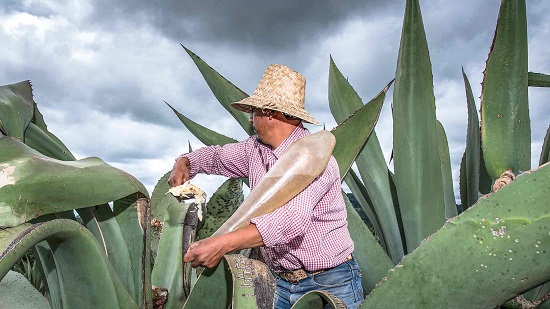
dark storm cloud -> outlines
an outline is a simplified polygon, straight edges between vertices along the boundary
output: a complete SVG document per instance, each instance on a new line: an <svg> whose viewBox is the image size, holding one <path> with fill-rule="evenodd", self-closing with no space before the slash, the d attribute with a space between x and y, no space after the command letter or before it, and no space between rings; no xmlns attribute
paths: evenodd
<svg viewBox="0 0 550 309"><path fill-rule="evenodd" d="M389 6L393 1L336 0L326 1L299 1L293 0L271 1L223 1L209 0L197 1L191 0L183 1L173 0L160 2L143 0L98 0L93 17L98 24L104 25L118 20L120 16L153 24L167 36L176 41L184 43L190 40L198 40L214 42L218 44L237 44L251 46L255 48L279 50L293 47L302 39L326 35L329 29L355 15L368 15L377 8Z"/></svg>

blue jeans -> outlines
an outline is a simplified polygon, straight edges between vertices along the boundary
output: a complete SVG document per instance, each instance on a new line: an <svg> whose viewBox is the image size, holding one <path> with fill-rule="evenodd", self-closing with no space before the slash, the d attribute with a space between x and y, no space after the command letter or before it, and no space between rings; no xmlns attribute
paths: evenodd
<svg viewBox="0 0 550 309"><path fill-rule="evenodd" d="M289 309L301 296L310 291L315 290L324 290L336 296L344 302L349 309L356 309L364 299L364 296L361 281L361 272L356 260L351 260L345 262L338 266L316 275L311 275L295 284L289 282L278 276L276 277L277 283L274 304L274 309Z"/></svg>

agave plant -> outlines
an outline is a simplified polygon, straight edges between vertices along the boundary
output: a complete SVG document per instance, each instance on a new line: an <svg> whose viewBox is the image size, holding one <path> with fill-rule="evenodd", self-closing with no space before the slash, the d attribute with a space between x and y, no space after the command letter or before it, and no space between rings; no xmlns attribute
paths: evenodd
<svg viewBox="0 0 550 309"><path fill-rule="evenodd" d="M457 216L449 154L444 128L436 118L432 75L427 42L418 1L407 1L394 87L393 113L394 123L394 172L390 171L384 159L377 136L373 130L365 145L349 140L350 134L337 136L339 128L354 121L357 114L365 112L366 108L383 100L386 88L365 106L331 58L329 69L329 106L338 126L333 130L338 140L334 154L341 167L341 175L372 223L379 243L372 236L353 208L349 207L350 230L356 245L356 254L364 274L362 278L365 291L370 294L363 307L394 307L396 298L409 307L441 307L441 299L446 300L444 307L495 307L521 293L550 280L550 267L545 261L548 248L528 251L528 247L541 248L550 240L546 228L549 219L544 200L548 198L544 181L549 168L545 166L520 177L500 192L486 195L504 170L509 169L516 174L530 169L524 161L530 156L530 127L526 94L528 86L548 86L548 75L527 72L527 55L525 1L503 1L483 83L481 131L473 97L465 72L464 76L469 114L468 139L462 166L460 191L464 209L473 208ZM184 47L199 69L217 99L250 134L249 124L244 121L247 116L231 110L230 103L248 96L218 73L190 50ZM236 141L195 123L170 106L190 132L206 145L223 144ZM216 285L216 272L231 271L229 259L221 270L210 271L207 278L199 277L196 288L191 294L187 306L210 305L201 295L201 290ZM340 158L340 152L357 147L361 150L355 160L358 173ZM455 297L451 287L460 282L468 285L464 298ZM469 263L453 264L453 257L470 251ZM528 210L519 203L525 193L533 203ZM524 247L510 247L518 238L529 243ZM303 302L327 297L318 292L315 297L309 295ZM240 300L227 297L219 308ZM518 141L517 146L501 149L510 140ZM366 123L354 123L359 127L372 130ZM507 156L493 155L500 151L507 151ZM548 154L547 141L543 154ZM377 112L372 112L372 118L377 118ZM233 291L234 298L240 294Z"/></svg>
<svg viewBox="0 0 550 309"><path fill-rule="evenodd" d="M2 252L0 256L0 277L11 282L3 291L1 303L10 308L29 306L25 300L32 300L37 291L10 270L31 248L42 278L47 282L49 302L35 302L36 307L70 308L95 306L128 308L149 307L151 303L149 260L149 196L144 186L133 176L109 165L98 158L89 158L77 160L58 138L48 130L43 118L33 98L31 85L29 81L0 87L0 211L0 244ZM78 213L85 227L75 219L74 210Z"/></svg>
<svg viewBox="0 0 550 309"><path fill-rule="evenodd" d="M547 206L549 181L550 127L545 139L538 168L530 172L530 124L526 92L529 86L549 87L549 75L527 72L527 53L525 1L502 0L494 39L487 63L482 92L481 125L467 77L463 71L468 109L467 143L461 166L460 190L463 212L458 215L453 192L449 154L444 128L436 119L430 58L418 0L407 0L393 93L394 171L387 167L374 129L390 83L365 105L331 58L329 65L329 106L338 126L330 131L337 138L333 154L339 163L341 176L373 225L374 235L347 200L349 230L356 245L355 254L363 273L362 282L368 297L361 308L407 307L422 308L445 307L493 308L500 305L550 306L548 300L550 265L547 261L550 247L550 213ZM190 201L181 203L168 192L167 173L159 181L150 197L138 179L95 158L77 160L56 136L49 131L33 99L30 82L0 86L0 246L0 307L68 308L81 307L130 308L229 308L272 308L274 280L266 265L259 261L254 250L247 250L226 256L215 269L193 270L182 263L182 254L190 241L211 236L245 200L242 188L247 179L228 179L212 196L206 205ZM253 132L247 115L231 108L230 103L248 96L191 51L184 47L223 107L227 109L249 135ZM31 250L49 291L47 302L25 278L10 269ZM236 141L197 124L170 106L188 130L206 145L221 145ZM327 302L336 309L342 302L320 290L303 295L294 308L316 308ZM502 182L502 173L513 181L493 193L493 184ZM202 210L203 220L198 220L198 208ZM517 296L516 303L505 302Z"/></svg>

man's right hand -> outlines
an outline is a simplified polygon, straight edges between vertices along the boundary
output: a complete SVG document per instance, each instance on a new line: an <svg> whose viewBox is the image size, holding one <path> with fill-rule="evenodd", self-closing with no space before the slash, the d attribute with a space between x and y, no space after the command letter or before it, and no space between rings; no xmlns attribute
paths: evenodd
<svg viewBox="0 0 550 309"><path fill-rule="evenodd" d="M170 176L168 180L169 185L171 188L180 185L189 180L190 176L189 175L189 168L190 164L189 159L185 157L180 157L175 163L172 169Z"/></svg>

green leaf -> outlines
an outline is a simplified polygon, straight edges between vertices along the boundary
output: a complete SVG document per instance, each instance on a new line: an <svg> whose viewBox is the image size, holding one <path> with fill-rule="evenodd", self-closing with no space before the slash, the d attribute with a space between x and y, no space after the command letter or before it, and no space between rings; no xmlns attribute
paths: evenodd
<svg viewBox="0 0 550 309"><path fill-rule="evenodd" d="M550 251L550 215L548 211L548 189L550 185L550 164L524 174L489 197L483 199L455 218L448 221L444 227L425 241L414 251L407 256L367 298L361 308L440 308L444 299L444 308L494 308L520 293L550 280L550 264L548 263Z"/></svg>
<svg viewBox="0 0 550 309"><path fill-rule="evenodd" d="M148 196L146 189L138 180L131 175L109 165L97 158L91 158L75 161L61 161L47 157L30 148L18 140L10 137L0 137L0 187L2 191L0 198L0 212L4 214L0 218L0 227L13 226L45 214L104 204L136 192Z"/></svg>
<svg viewBox="0 0 550 309"><path fill-rule="evenodd" d="M466 93L468 116L468 127L466 140L465 159L465 188L464 186L465 194L462 204L462 209L464 210L476 203L479 197L480 158L480 131L479 120L474 99L469 81L463 69L462 72Z"/></svg>
<svg viewBox="0 0 550 309"><path fill-rule="evenodd" d="M231 273L226 260L222 259L220 263L215 267L210 269L206 268L199 277L183 307L189 309L199 308L218 309L226 309L231 307L232 297L231 287L232 283Z"/></svg>
<svg viewBox="0 0 550 309"><path fill-rule="evenodd" d="M550 153L550 125L545 136L542 148L539 162L539 166L540 166L548 162L549 161Z"/></svg>
<svg viewBox="0 0 550 309"><path fill-rule="evenodd" d="M395 179L406 241L406 246L409 251L413 249L425 238L442 226L445 220L444 195L442 184L441 167L437 142L435 102L433 91L433 80L427 42L423 25L419 4L417 0L407 0L397 66L393 107L393 144Z"/></svg>
<svg viewBox="0 0 550 309"><path fill-rule="evenodd" d="M23 309L35 309L44 308L49 309L50 306L46 299L40 294L22 274L13 271L9 271L0 283L0 308Z"/></svg>
<svg viewBox="0 0 550 309"><path fill-rule="evenodd" d="M532 72L528 72L528 86L537 87L550 87L550 75L539 73Z"/></svg>
<svg viewBox="0 0 550 309"><path fill-rule="evenodd" d="M252 125L249 121L249 114L238 110L232 107L231 103L241 100L249 96L248 95L222 76L199 57L191 51L182 45L182 46L195 63L210 88L215 96L221 104L237 121L248 134L253 136L254 132Z"/></svg>
<svg viewBox="0 0 550 309"><path fill-rule="evenodd" d="M158 182L153 191L150 202L151 206L152 221L151 238L151 252L153 260L156 260L157 256L157 252L161 235L162 228L157 225L165 221L165 212L170 205L179 204L178 200L171 194L167 194L169 188L168 179L171 173L169 170Z"/></svg>
<svg viewBox="0 0 550 309"><path fill-rule="evenodd" d="M27 127L25 133L25 144L32 148L49 157L64 161L72 161L76 159L64 146L65 145L60 144L49 135L36 125L31 122Z"/></svg>
<svg viewBox="0 0 550 309"><path fill-rule="evenodd" d="M158 253L152 273L152 284L158 287L168 288L168 301L165 306L166 309L171 308L182 308L186 299L183 288L182 246L183 221L186 215L187 210L191 203L180 203L176 201L175 203L170 203L166 209L162 231L158 248Z"/></svg>
<svg viewBox="0 0 550 309"><path fill-rule="evenodd" d="M24 137L24 133L33 116L34 106L32 91L31 82L27 80L19 83L1 86L0 87L0 132L18 139L22 141Z"/></svg>
<svg viewBox="0 0 550 309"><path fill-rule="evenodd" d="M387 166L375 131L373 130L367 142L355 160L359 172L363 181L367 193L372 201L370 204L375 210L377 218L372 222L384 246L387 250L394 264L398 263L404 255L404 247L400 233L391 192ZM329 73L329 104L332 113L335 119L338 123L342 122L357 110L363 106L361 99L347 80L342 74L341 74L331 57ZM351 190L359 201L360 199L357 190ZM381 93L371 101L382 100ZM349 180L345 182L350 186ZM383 92L385 97L386 88Z"/></svg>
<svg viewBox="0 0 550 309"><path fill-rule="evenodd" d="M186 117L180 113L167 103L166 103L174 112L191 133L204 144L208 146L215 145L219 145L221 146L230 143L234 143L238 140L233 139L202 126Z"/></svg>
<svg viewBox="0 0 550 309"><path fill-rule="evenodd" d="M300 297L292 307L292 309L305 309L326 308L346 308L346 305L337 297L325 291L321 290L315 290L307 293ZM329 307L323 307L323 300L327 303Z"/></svg>
<svg viewBox="0 0 550 309"><path fill-rule="evenodd" d="M457 215L457 209L454 194L451 165L448 143L444 129L441 123L437 121L437 126L438 146L440 158L441 165L442 183L444 191L445 219L451 218Z"/></svg>
<svg viewBox="0 0 550 309"><path fill-rule="evenodd" d="M481 106L481 116L482 122L481 135L484 159L487 170L494 182L506 169L510 169L516 174L530 169L530 158L531 136L528 100L528 55L526 9L525 0L502 0L497 25L492 47L487 62L482 89Z"/></svg>
<svg viewBox="0 0 550 309"><path fill-rule="evenodd" d="M336 145L332 155L337 159L340 170L340 178L342 179L350 168L353 162L363 148L374 130L374 126L378 120L384 100L386 91L390 87L388 85L370 102L359 109L347 119L341 122L338 126L331 130L336 139Z"/></svg>
<svg viewBox="0 0 550 309"><path fill-rule="evenodd" d="M27 251L42 240L46 240L51 248L59 278L63 278L59 282L63 307L70 308L82 308L89 307L91 303L98 308L138 308L124 288L110 264L101 251L101 248L92 234L75 221L64 219L56 219L51 221L31 225L25 224L10 228L0 230L0 251L4 253L0 254L0 278L3 278L15 262L20 258L25 255Z"/></svg>
<svg viewBox="0 0 550 309"><path fill-rule="evenodd" d="M131 264L130 268L133 272L134 284L137 288L137 292L139 299L136 303L145 308L152 305L151 276L151 227L150 204L148 198L144 197L139 191L114 201L113 206L113 212L120 228L124 239L124 243L127 245Z"/></svg>
<svg viewBox="0 0 550 309"><path fill-rule="evenodd" d="M365 187L353 169L350 169L346 175L344 179L345 183L346 183L361 207L369 219L377 236L382 247L387 251L387 247L383 231L378 218L376 211L372 205L372 201Z"/></svg>
<svg viewBox="0 0 550 309"><path fill-rule="evenodd" d="M59 275L57 271L54 259L54 256L49 245L45 240L36 244L33 248L33 254L35 258L37 263L40 263L42 270L43 268L44 278L47 284L48 296L51 308L62 308L61 285L59 282Z"/></svg>
<svg viewBox="0 0 550 309"><path fill-rule="evenodd" d="M344 198L348 214L348 228L355 245L354 255L362 271L361 282L366 295L375 288L375 286L387 273L394 265L384 250L380 245L354 209L346 196Z"/></svg>
<svg viewBox="0 0 550 309"><path fill-rule="evenodd" d="M88 230L92 233L104 250L103 251L120 278L126 289L135 301L139 302L138 293L141 285L135 285L136 282L132 271L129 251L124 239L123 233L119 225L109 204L103 204L95 207L89 207L76 210Z"/></svg>
<svg viewBox="0 0 550 309"><path fill-rule="evenodd" d="M228 219L243 202L244 198L242 187L243 183L241 178L235 178L226 180L214 193L208 202L207 206L208 212L204 219L204 225L199 229L198 234L199 239L203 239L209 237L218 230L221 225Z"/></svg>
<svg viewBox="0 0 550 309"><path fill-rule="evenodd" d="M49 136L50 139L57 143L58 147L60 147L62 150L64 156L69 156L73 158L72 160L76 159L75 158L70 151L59 138L48 130L45 122L43 118L42 114L38 108L37 104L34 101L34 111L33 118L31 123L35 124L38 127ZM61 158L54 157L54 158L61 159ZM28 144L26 140L25 143L27 143Z"/></svg>

